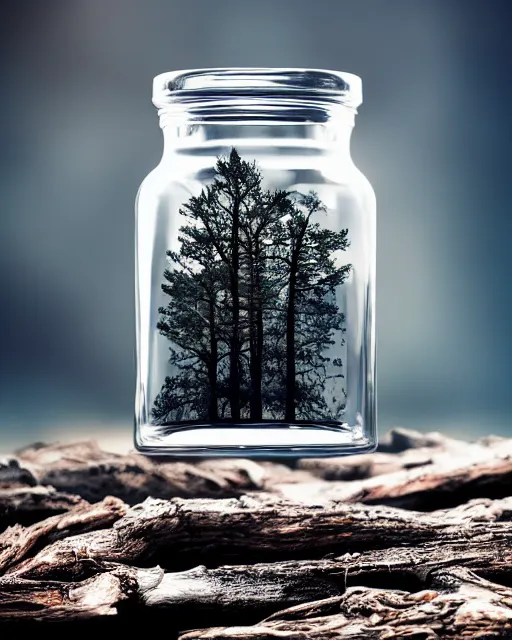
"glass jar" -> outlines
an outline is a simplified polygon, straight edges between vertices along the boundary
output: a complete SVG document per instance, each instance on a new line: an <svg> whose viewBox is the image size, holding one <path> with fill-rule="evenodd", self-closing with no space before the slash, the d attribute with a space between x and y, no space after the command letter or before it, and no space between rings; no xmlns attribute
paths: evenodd
<svg viewBox="0 0 512 640"><path fill-rule="evenodd" d="M164 134L163 159L141 184L136 207L137 376L135 438L137 449L147 454L266 456L321 456L370 452L376 447L374 336L375 199L371 186L352 161L349 146L356 110L362 100L361 79L352 74L321 70L237 68L169 72L155 77L153 97Z"/></svg>

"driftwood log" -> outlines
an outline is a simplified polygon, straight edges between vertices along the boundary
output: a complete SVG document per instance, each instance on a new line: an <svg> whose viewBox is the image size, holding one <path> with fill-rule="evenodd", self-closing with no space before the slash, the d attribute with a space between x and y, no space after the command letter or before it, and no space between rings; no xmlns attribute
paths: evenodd
<svg viewBox="0 0 512 640"><path fill-rule="evenodd" d="M42 621L46 626L87 625L116 630L142 624L163 624L168 637L183 640L266 639L363 639L512 638L512 440L490 437L470 444L436 435L395 429L384 439L377 453L364 456L278 463L243 460L164 461L104 452L92 442L69 445L32 445L0 461L0 624L22 626Z"/></svg>

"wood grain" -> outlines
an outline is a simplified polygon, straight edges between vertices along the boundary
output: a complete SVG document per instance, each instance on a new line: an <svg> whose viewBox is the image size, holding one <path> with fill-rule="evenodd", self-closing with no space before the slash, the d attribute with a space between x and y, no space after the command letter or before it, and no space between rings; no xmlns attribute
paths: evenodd
<svg viewBox="0 0 512 640"><path fill-rule="evenodd" d="M164 624L170 637L191 640L291 638L295 639L512 638L512 440L491 437L471 444L435 435L395 429L374 456L300 461L288 464L242 460L176 461L149 460L137 454L110 454L90 442L71 445L33 445L0 462L0 523L6 528L0 535L0 621L24 624L34 622L102 625L98 628L130 631L135 623Z"/></svg>

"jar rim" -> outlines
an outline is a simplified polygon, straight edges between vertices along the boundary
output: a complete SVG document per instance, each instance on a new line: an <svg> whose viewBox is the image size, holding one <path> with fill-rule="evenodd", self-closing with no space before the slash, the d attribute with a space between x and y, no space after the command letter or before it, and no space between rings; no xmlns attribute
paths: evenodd
<svg viewBox="0 0 512 640"><path fill-rule="evenodd" d="M153 82L153 103L160 111L188 111L192 116L225 109L230 106L240 112L245 108L249 112L278 110L290 112L315 111L320 112L340 104L355 111L362 102L362 82L360 77L349 72L317 69L295 68L276 68L236 67L234 68L208 68L170 71L157 75Z"/></svg>

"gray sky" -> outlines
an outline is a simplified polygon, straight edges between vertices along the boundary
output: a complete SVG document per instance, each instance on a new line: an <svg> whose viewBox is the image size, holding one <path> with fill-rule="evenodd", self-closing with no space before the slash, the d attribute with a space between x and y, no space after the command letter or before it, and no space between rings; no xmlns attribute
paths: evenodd
<svg viewBox="0 0 512 640"><path fill-rule="evenodd" d="M160 160L161 134L150 98L152 76L171 69L222 66L288 66L341 69L363 76L364 98L352 140L355 161L372 182L378 197L378 346L380 423L384 429L394 424L452 429L456 433L508 432L512 405L508 382L512 311L509 280L512 264L510 249L511 87L512 43L506 28L511 16L508 2L468 0L337 0L182 1L162 0L56 0L50 3L6 1L1 29L0 178L2 197L0 248L0 416L3 444L82 433L85 425L108 424L120 434L130 436L134 392L133 203L140 180Z"/></svg>

